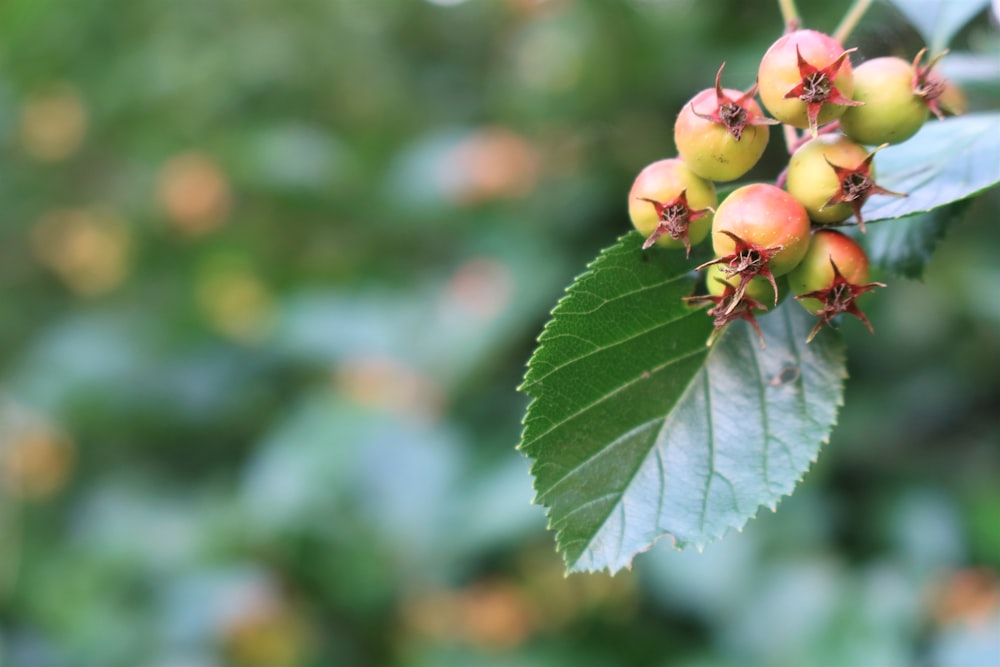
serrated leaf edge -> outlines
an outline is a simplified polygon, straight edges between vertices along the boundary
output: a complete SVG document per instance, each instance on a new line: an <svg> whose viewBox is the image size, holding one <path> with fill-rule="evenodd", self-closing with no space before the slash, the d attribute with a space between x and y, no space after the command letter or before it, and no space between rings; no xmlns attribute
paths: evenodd
<svg viewBox="0 0 1000 667"><path fill-rule="evenodd" d="M678 551L693 547L700 552L708 545L721 540L733 530L741 532L750 521L758 517L762 509L766 508L774 512L782 500L792 494L818 460L820 453L828 443L839 420L839 411L844 403L844 386L848 377L846 364L841 364L842 369L837 380L839 384L838 398L834 406L834 418L806 468L788 487L786 491L780 493L770 505L763 503L759 504L755 512L742 520L722 527L719 531L703 540L690 542L679 542L670 532L663 532L653 538L648 545L635 551L628 559L628 563L617 569L613 569L610 565L598 568L575 568L580 558L571 563L567 561L565 575L579 572L596 573L606 570L612 576L623 569L630 570L635 556L650 550L662 539L668 537L674 540L672 547ZM541 493L535 485L537 480L533 477L532 486L536 494L531 504L541 504L545 509L547 529L558 534L551 515L551 507L538 502ZM756 345L756 339L751 340L750 326L743 322L736 322L723 336L734 336L734 330L743 330L747 345ZM565 555L565 546L556 538L556 552ZM700 375L695 373L684 390L682 397L690 390L691 385ZM531 472L533 472L538 459L531 456L532 460ZM719 337L709 354L714 353L716 347L723 337ZM825 336L834 333L828 331ZM611 517L610 512L605 522ZM539 399L533 398L532 403Z"/></svg>

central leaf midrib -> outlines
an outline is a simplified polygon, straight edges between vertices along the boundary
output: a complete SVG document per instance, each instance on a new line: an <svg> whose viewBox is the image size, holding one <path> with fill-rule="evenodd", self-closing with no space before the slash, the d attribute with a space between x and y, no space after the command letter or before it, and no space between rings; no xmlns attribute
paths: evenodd
<svg viewBox="0 0 1000 667"><path fill-rule="evenodd" d="M616 443L624 441L624 438L642 428L648 427L658 422L665 422L676 407L691 390L696 379L705 373L712 355L716 350L716 346L712 346L705 354L705 358L698 371L693 373L663 416L643 423L637 426L613 441L599 451L605 451ZM643 456L636 457L637 462L631 473L626 478L626 482L621 490L617 492L618 500L611 504L607 513L591 534L590 539L586 540L584 548L580 550L570 565L574 565L592 543L594 538L600 533L615 510L621 504L621 499L634 481L637 473L642 468L650 453L656 449L657 438L652 438L650 447ZM578 466L565 477L560 479L559 484L576 470ZM587 458L588 462L599 454ZM624 526L621 531L624 535ZM542 499L542 493L538 497ZM552 485L549 490L556 486Z"/></svg>

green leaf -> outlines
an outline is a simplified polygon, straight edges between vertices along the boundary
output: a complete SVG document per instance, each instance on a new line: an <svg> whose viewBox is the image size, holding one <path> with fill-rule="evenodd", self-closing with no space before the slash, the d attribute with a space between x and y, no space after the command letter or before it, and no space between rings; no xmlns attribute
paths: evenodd
<svg viewBox="0 0 1000 667"><path fill-rule="evenodd" d="M939 121L932 119L913 137L904 143L889 147L879 152L875 159L876 179L882 187L909 195L905 197L873 196L864 209L865 223L902 217L925 212L968 198L1000 183L1000 111L962 116Z"/></svg>
<svg viewBox="0 0 1000 667"><path fill-rule="evenodd" d="M959 219L964 212L968 202L962 201L928 212L911 216L894 221L890 224L874 225L861 239L872 264L900 276L917 279L922 277L925 264L929 262L937 245L944 237L951 224Z"/></svg>
<svg viewBox="0 0 1000 667"><path fill-rule="evenodd" d="M772 507L794 488L830 434L841 401L845 364L841 339L835 331L822 332L808 347L804 342L814 319L792 301L759 320L769 347L763 352L753 331L742 321L732 326L709 350L704 343L711 330L710 317L681 303L695 283L680 252L641 252L641 236L633 232L605 251L569 289L540 338L522 388L531 398L520 448L532 458L537 502L548 507L549 522L571 571L620 570L662 535L672 535L678 548L703 545L744 524L763 506Z"/></svg>
<svg viewBox="0 0 1000 667"><path fill-rule="evenodd" d="M990 0L891 0L893 4L902 12L924 38L931 52L935 53L947 47L955 35L978 14L989 5Z"/></svg>

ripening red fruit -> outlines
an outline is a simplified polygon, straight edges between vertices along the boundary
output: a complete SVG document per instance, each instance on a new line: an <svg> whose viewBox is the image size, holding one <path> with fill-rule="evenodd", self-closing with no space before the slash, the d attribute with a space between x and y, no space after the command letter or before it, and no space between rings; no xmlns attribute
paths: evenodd
<svg viewBox="0 0 1000 667"><path fill-rule="evenodd" d="M849 58L850 51L846 51L838 41L828 35L812 30L797 30L781 37L768 49L761 61L758 71L758 81L763 104L774 118L798 128L809 128L815 137L817 126L834 120L842 115L846 107L859 104L851 98L854 89L853 72Z"/></svg>
<svg viewBox="0 0 1000 667"><path fill-rule="evenodd" d="M926 121L930 113L926 99L914 91L914 68L911 63L896 57L884 57L866 61L854 69L854 99L863 102L862 106L847 108L841 118L841 130L855 141L871 145L900 143L914 135Z"/></svg>
<svg viewBox="0 0 1000 667"><path fill-rule="evenodd" d="M704 240L711 226L713 209L718 202L714 185L696 174L679 158L670 158L649 164L637 176L630 191L628 201L630 218L635 228L647 238L643 247L647 248L654 244L669 248L685 247L690 253L690 247Z"/></svg>
<svg viewBox="0 0 1000 667"><path fill-rule="evenodd" d="M675 143L680 156L693 171L704 178L721 182L733 180L745 174L760 160L769 140L769 125L777 122L764 117L759 105L753 99L757 89L756 85L745 93L735 90L721 88L721 76L725 63L716 75L715 88L705 89L693 97L682 109L678 115L674 128Z"/></svg>
<svg viewBox="0 0 1000 667"><path fill-rule="evenodd" d="M786 274L800 262L808 247L810 223L807 213L801 204L785 191L773 185L762 183L756 183L736 189L720 205L713 219L712 231L713 247L717 258L699 268L719 263L728 276L738 276L737 298L741 297L754 277L761 276L770 282L775 295L778 291L774 277Z"/></svg>
<svg viewBox="0 0 1000 667"><path fill-rule="evenodd" d="M788 192L802 204L813 221L823 225L845 221L853 212L864 232L864 224L860 209L872 194L904 196L885 189L875 183L875 173L872 161L874 154L842 134L824 134L810 140L797 149L790 159L788 168L786 185Z"/></svg>
<svg viewBox="0 0 1000 667"><path fill-rule="evenodd" d="M869 283L869 262L866 254L857 242L836 230L821 229L814 232L808 251L800 264L787 275L790 288L805 309L818 317L818 322L809 335L807 343L838 314L845 312L855 315L873 332L871 325L865 315L858 307L856 301L860 295L886 285L879 283Z"/></svg>
<svg viewBox="0 0 1000 667"><path fill-rule="evenodd" d="M731 254L736 246L731 236L737 236L745 242L759 247L778 250L769 258L769 267L775 276L786 274L799 262L807 249L809 233L809 219L802 205L787 193L776 186L764 183L755 183L735 189L719 207L713 221L713 247L719 258Z"/></svg>

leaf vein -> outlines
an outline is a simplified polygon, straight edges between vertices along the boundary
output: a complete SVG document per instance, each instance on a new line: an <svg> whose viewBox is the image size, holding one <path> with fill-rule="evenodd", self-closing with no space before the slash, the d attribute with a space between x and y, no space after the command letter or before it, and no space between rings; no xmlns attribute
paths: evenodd
<svg viewBox="0 0 1000 667"><path fill-rule="evenodd" d="M608 305L622 299L637 295L649 290L658 289L689 277L689 273L682 273L670 278L665 279L608 297L587 289L577 289L568 295L567 306L575 297L588 295L600 301L600 304L590 309L580 310L568 310L564 308L557 308L552 315L565 316L584 316L591 315ZM608 272L614 270L614 268L605 268L601 271Z"/></svg>
<svg viewBox="0 0 1000 667"><path fill-rule="evenodd" d="M714 414L712 408L711 391L710 389L711 381L710 377L706 372L705 377L705 402L706 406L708 438L707 437L708 455L708 473L705 484L699 516L699 531L704 533L705 520L712 481L715 471L715 466L714 457L715 453Z"/></svg>
<svg viewBox="0 0 1000 667"><path fill-rule="evenodd" d="M559 364L548 363L552 368L548 372L533 379L532 384L539 382L550 375L600 352L607 351L665 327L691 316L692 312L688 311L677 317L656 324L625 337L606 344L600 344L583 339L596 347L585 353L570 358ZM546 338L544 342L549 342L565 336L573 336L572 334L558 333Z"/></svg>
<svg viewBox="0 0 1000 667"><path fill-rule="evenodd" d="M568 519L578 513L592 506L605 501L610 498L623 495L620 491L613 491L591 499L579 505L572 510L563 515L551 524L554 529L565 524Z"/></svg>
<svg viewBox="0 0 1000 667"><path fill-rule="evenodd" d="M703 348L696 348L682 355L673 358L658 366L643 372L629 381L622 384L601 396L565 418L553 423L548 429L529 440L525 440L523 448L528 448L547 436L557 429L628 388L652 374L658 373L675 364L695 356L705 353Z"/></svg>
<svg viewBox="0 0 1000 667"><path fill-rule="evenodd" d="M761 423L763 435L762 466L763 481L766 488L770 489L769 452L771 436L770 429L770 421L766 391L769 380L765 378L760 357L761 353L756 347L749 327L745 325L746 339L746 344L750 349L758 380L755 384L757 388L758 398L760 405Z"/></svg>

